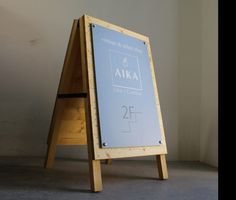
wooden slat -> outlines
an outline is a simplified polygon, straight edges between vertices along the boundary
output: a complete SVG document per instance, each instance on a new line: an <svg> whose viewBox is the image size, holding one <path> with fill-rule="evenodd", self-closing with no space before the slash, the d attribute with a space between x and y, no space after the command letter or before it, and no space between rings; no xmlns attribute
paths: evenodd
<svg viewBox="0 0 236 200"><path fill-rule="evenodd" d="M161 132L162 144L166 149L166 153L164 154L167 154L167 146L165 137L165 133L164 128L162 116L160 102L158 91L158 88L156 74L154 64L153 62L151 48L149 38L146 40L148 40L147 44L148 50L148 54L151 68L151 72L153 83L154 92L156 100L156 107L158 115L160 127Z"/></svg>
<svg viewBox="0 0 236 200"><path fill-rule="evenodd" d="M80 47L80 42L79 31L78 24L79 26L78 20L74 20L70 38L69 41L67 50L63 67L63 69L60 82L59 87L58 93L77 93L82 92L83 86L82 79L81 60L80 56L81 56L80 50L79 45Z"/></svg>
<svg viewBox="0 0 236 200"><path fill-rule="evenodd" d="M87 148L88 152L89 166L90 178L91 190L95 192L103 191L102 190L102 182L100 160L95 160L94 158L93 143L93 139L91 111L90 92L89 93L90 88L88 80L88 70L86 45L85 26L85 16L84 16L79 20L80 26L80 37L81 47L80 45L81 51L82 70L83 84L83 90L87 92L87 97L85 100L85 108L86 126L87 140L88 146Z"/></svg>

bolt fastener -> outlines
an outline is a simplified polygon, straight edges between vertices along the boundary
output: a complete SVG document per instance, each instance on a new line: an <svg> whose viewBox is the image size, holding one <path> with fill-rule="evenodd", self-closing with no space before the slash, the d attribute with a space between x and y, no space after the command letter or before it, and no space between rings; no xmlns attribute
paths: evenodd
<svg viewBox="0 0 236 200"><path fill-rule="evenodd" d="M107 146L108 145L105 141L103 144L103 146Z"/></svg>

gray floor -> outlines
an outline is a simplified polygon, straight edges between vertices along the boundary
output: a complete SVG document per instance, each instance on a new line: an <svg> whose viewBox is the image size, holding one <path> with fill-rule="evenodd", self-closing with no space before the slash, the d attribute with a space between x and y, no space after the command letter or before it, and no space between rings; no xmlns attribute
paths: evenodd
<svg viewBox="0 0 236 200"><path fill-rule="evenodd" d="M20 200L22 199L27 200L31 199L44 200L50 199L51 200L76 200L81 199L85 200L89 199L114 200L119 199L138 200L140 199L155 200L214 200L218 199L218 174L217 169L208 166L198 162L168 162L169 174L169 180L165 181L161 181L157 179L157 170L155 166L155 161L134 161L114 160L111 166L102 164L103 184L103 192L99 193L91 193L89 190L88 165L86 160L77 160L57 159L55 166L52 170L46 170L42 168L43 162L43 158L26 158L0 157L0 200Z"/></svg>

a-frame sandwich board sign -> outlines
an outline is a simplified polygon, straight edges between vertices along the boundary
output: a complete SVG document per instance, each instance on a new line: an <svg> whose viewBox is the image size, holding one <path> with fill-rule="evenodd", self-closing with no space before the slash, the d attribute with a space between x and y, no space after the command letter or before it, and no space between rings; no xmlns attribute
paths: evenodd
<svg viewBox="0 0 236 200"><path fill-rule="evenodd" d="M48 149L45 164L45 168L51 168L53 165L57 145L87 145L88 149L88 157L90 176L91 190L95 192L102 191L102 181L100 161L121 158L155 155L160 179L168 179L168 174L166 162L166 158L167 150L156 79L149 38L145 36L90 16L84 15L78 20L74 20L58 90L48 138Z"/></svg>

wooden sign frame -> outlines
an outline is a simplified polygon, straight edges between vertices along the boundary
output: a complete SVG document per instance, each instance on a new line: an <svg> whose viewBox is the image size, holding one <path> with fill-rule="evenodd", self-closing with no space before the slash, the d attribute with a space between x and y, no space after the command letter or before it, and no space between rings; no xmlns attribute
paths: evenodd
<svg viewBox="0 0 236 200"><path fill-rule="evenodd" d="M91 190L95 192L102 191L102 182L100 160L106 160L111 161L111 159L128 157L147 156L154 155L156 156L159 175L160 180L168 179L168 175L165 155L167 154L167 150L163 124L155 74L155 69L153 63L149 38L139 34L84 14L79 20L74 20L72 29L59 86L48 139L48 149L45 164L45 168L51 168L53 165L57 145L88 145L88 155L90 174ZM156 107L159 117L159 121L161 130L162 144L155 146L146 147L110 148L101 148L100 143L98 112L96 96L95 75L93 57L91 31L91 24L96 24L104 27L144 41L147 45L148 49L148 54L151 66L151 72L156 103Z"/></svg>

